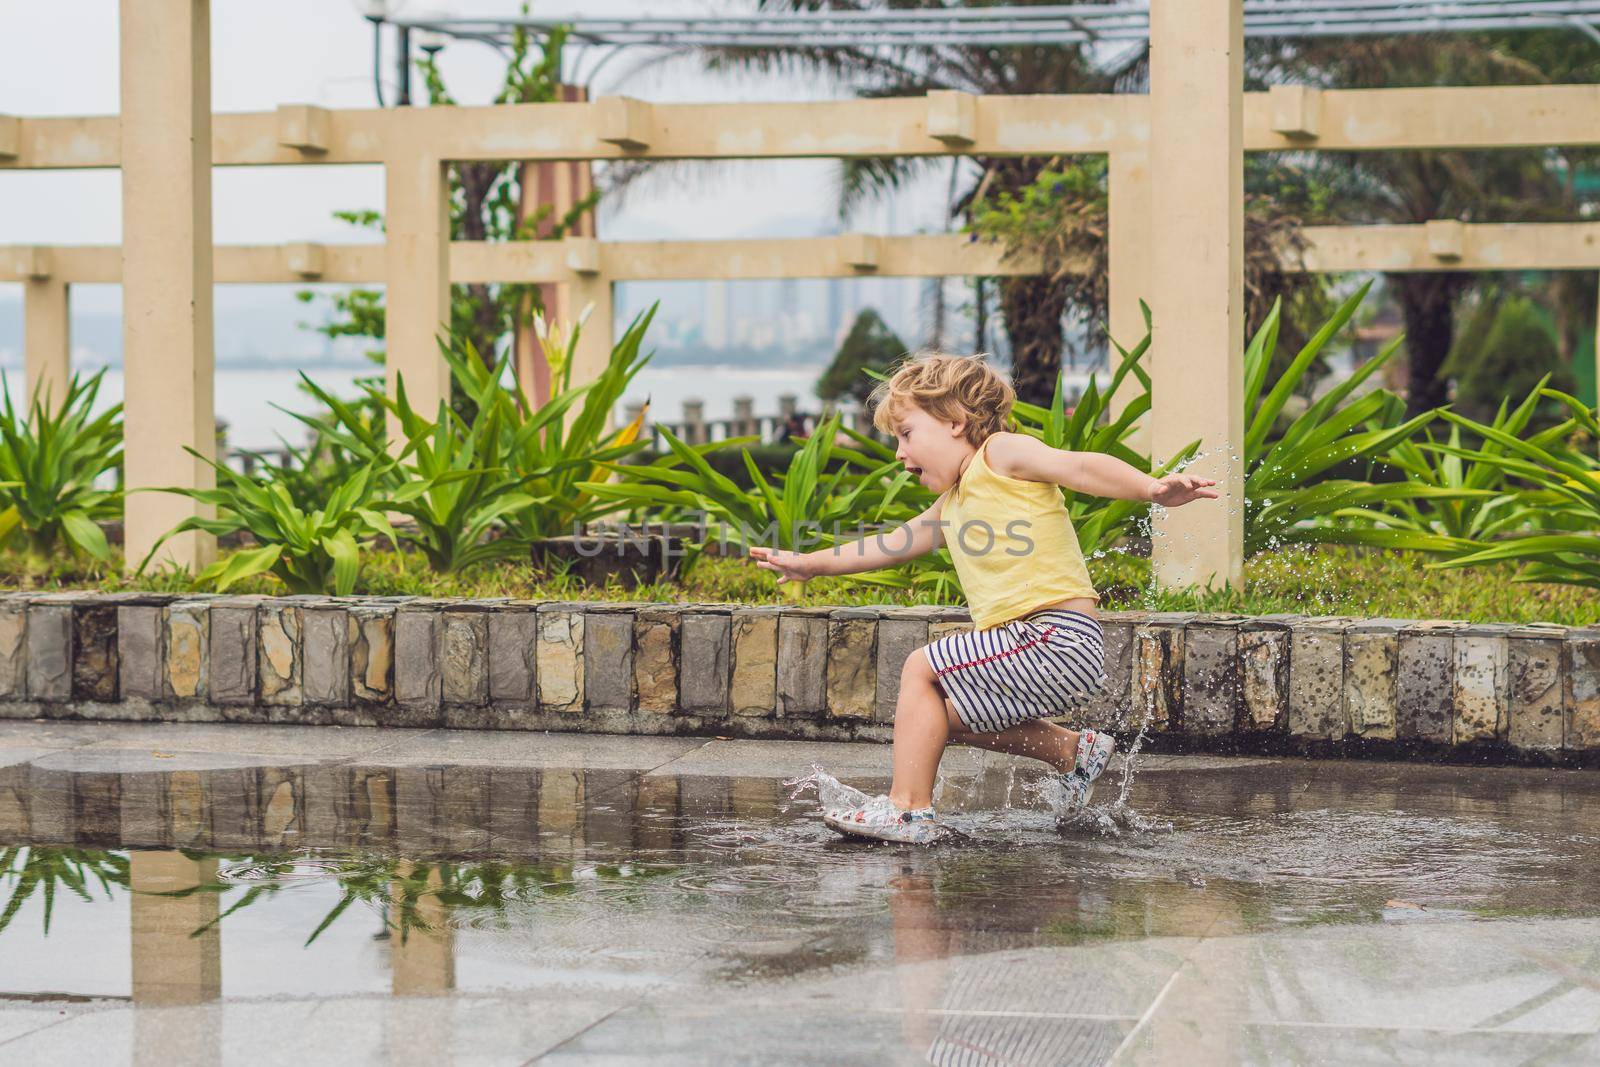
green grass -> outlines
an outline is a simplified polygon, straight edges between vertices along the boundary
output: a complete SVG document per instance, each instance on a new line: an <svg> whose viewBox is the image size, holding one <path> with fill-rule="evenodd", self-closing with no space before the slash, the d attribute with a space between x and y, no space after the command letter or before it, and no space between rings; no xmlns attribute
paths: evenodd
<svg viewBox="0 0 1600 1067"><path fill-rule="evenodd" d="M1199 593L1163 593L1152 586L1148 560L1116 555L1090 561L1090 569L1108 610L1212 611L1248 614L1289 613L1523 623L1541 621L1578 625L1600 623L1600 603L1590 590L1564 585L1516 583L1513 565L1491 565L1460 571L1428 571L1420 554L1308 545L1260 555L1247 562L1243 590ZM739 559L707 557L695 568L689 580L629 590L617 584L602 589L536 570L530 563L508 562L471 567L456 575L433 573L419 555L374 552L364 555L358 594L589 600L649 600L811 605L933 604L931 596L890 591L840 578L814 579L789 597L778 590L771 575ZM110 590L186 591L193 587L182 575L162 574L131 581L122 577L118 553L103 569L61 556L44 559L6 551L0 554L0 588L40 590L94 587ZM233 587L237 593L284 593L279 581L261 575Z"/></svg>

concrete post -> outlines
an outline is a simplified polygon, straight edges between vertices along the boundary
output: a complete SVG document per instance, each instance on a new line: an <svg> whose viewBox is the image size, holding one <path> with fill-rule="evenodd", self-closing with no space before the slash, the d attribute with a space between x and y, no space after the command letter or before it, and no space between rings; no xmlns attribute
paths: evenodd
<svg viewBox="0 0 1600 1067"><path fill-rule="evenodd" d="M449 367L440 354L438 338L450 323L449 226L444 163L414 147L408 153L388 159L385 164L386 379L388 394L394 397L398 378L403 377L408 399L414 409L433 419L440 401L449 399ZM390 415L387 427L391 451L398 452L403 445L397 421Z"/></svg>
<svg viewBox="0 0 1600 1067"><path fill-rule="evenodd" d="M1198 502L1156 518L1153 551L1155 577L1166 588L1239 582L1242 570L1244 506L1241 451L1243 436L1243 309L1242 0L1156 0L1151 10L1152 213L1148 231L1161 239L1161 255L1153 257L1153 378L1152 443L1155 460L1164 461L1190 442L1201 438L1202 455L1188 470L1218 480L1221 500Z"/></svg>
<svg viewBox="0 0 1600 1067"><path fill-rule="evenodd" d="M1140 302L1152 300L1151 265L1155 255L1150 230L1151 197L1149 148L1143 146L1112 151L1108 161L1108 303L1110 335L1117 343L1130 350L1144 337L1145 327ZM1114 422L1138 393L1137 381L1128 380L1111 401L1110 416ZM1129 440L1135 449L1149 448L1148 418ZM1121 356L1110 347L1108 370L1114 371ZM1142 362L1148 371L1152 358L1148 353Z"/></svg>
<svg viewBox="0 0 1600 1067"><path fill-rule="evenodd" d="M26 404L30 406L35 396L49 397L53 406L58 406L65 396L70 373L70 302L68 284L58 277L28 279L24 284L24 332Z"/></svg>
<svg viewBox="0 0 1600 1067"><path fill-rule="evenodd" d="M214 487L214 474L206 462L183 451L187 446L206 459L214 458L211 158L210 29L208 0L121 0L121 164L123 215L122 269L124 304L126 531L126 565L131 571L159 538L181 520L208 510L184 496L130 491L153 486ZM216 556L213 536L191 531L164 544L162 560L193 570L204 566Z"/></svg>
<svg viewBox="0 0 1600 1067"><path fill-rule="evenodd" d="M699 399L685 399L682 403L682 415L684 423L684 440L689 444L694 445L706 443L709 437L704 418L704 401Z"/></svg>

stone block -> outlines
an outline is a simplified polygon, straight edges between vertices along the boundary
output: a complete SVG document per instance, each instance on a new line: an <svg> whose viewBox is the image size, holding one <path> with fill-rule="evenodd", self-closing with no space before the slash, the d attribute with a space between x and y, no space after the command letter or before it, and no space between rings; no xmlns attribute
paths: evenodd
<svg viewBox="0 0 1600 1067"><path fill-rule="evenodd" d="M970 620L958 619L946 619L930 622L928 640L930 644L950 634L969 633L974 629Z"/></svg>
<svg viewBox="0 0 1600 1067"><path fill-rule="evenodd" d="M72 608L66 604L48 604L35 601L27 606L26 632L27 662L24 673L28 698L37 701L66 701L71 698L72 680L72 645L73 637Z"/></svg>
<svg viewBox="0 0 1600 1067"><path fill-rule="evenodd" d="M299 706L303 698L302 675L301 606L270 599L262 604L258 613L258 695L262 704L276 706Z"/></svg>
<svg viewBox="0 0 1600 1067"><path fill-rule="evenodd" d="M649 607L639 610L634 617L634 686L637 711L671 715L678 707L677 674L681 616L676 608Z"/></svg>
<svg viewBox="0 0 1600 1067"><path fill-rule="evenodd" d="M1454 644L1454 709L1452 743L1458 745L1504 740L1507 736L1509 713L1508 660L1508 634L1510 626L1473 625L1456 630Z"/></svg>
<svg viewBox="0 0 1600 1067"><path fill-rule="evenodd" d="M435 721L441 708L442 682L440 655L442 621L440 612L435 607L406 604L397 608L394 627L395 659L394 683L395 705L406 713L404 717L409 726Z"/></svg>
<svg viewBox="0 0 1600 1067"><path fill-rule="evenodd" d="M149 704L165 700L164 671L165 657L163 607L150 605L127 605L118 607L119 689L123 702L135 701Z"/></svg>
<svg viewBox="0 0 1600 1067"><path fill-rule="evenodd" d="M1239 634L1238 662L1240 689L1239 729L1246 732L1279 733L1286 729L1288 713L1290 666L1290 628L1297 619L1274 619L1259 617L1245 622Z"/></svg>
<svg viewBox="0 0 1600 1067"><path fill-rule="evenodd" d="M1404 624L1397 621L1374 620L1353 625L1345 634L1345 655L1343 685L1344 713L1353 736L1375 740L1395 740L1397 735L1399 633Z"/></svg>
<svg viewBox="0 0 1600 1067"><path fill-rule="evenodd" d="M178 600L165 608L165 692L168 700L182 702L205 702L208 697L209 652L209 600Z"/></svg>
<svg viewBox="0 0 1600 1067"><path fill-rule="evenodd" d="M824 617L787 610L780 617L778 632L777 689L779 715L790 718L818 718L826 711L827 688L828 620Z"/></svg>
<svg viewBox="0 0 1600 1067"><path fill-rule="evenodd" d="M1194 736L1218 737L1231 734L1239 717L1240 693L1238 657L1241 620L1201 616L1189 622L1182 632L1182 726L1185 733Z"/></svg>
<svg viewBox="0 0 1600 1067"><path fill-rule="evenodd" d="M261 602L258 597L214 601L210 614L209 667L209 703L221 706L251 706L256 701L258 672L257 661L259 644L258 617Z"/></svg>
<svg viewBox="0 0 1600 1067"><path fill-rule="evenodd" d="M0 597L0 700L23 699L26 695L26 670L27 654L26 631L27 607L25 599L15 596Z"/></svg>
<svg viewBox="0 0 1600 1067"><path fill-rule="evenodd" d="M541 710L572 713L580 713L584 708L586 663L585 644L585 614L580 610L541 607L538 611L538 631L536 645L536 667L538 699Z"/></svg>
<svg viewBox="0 0 1600 1067"><path fill-rule="evenodd" d="M488 616L489 634L488 668L489 672L489 699L493 704L530 707L535 701L535 652L538 620L534 611L504 608Z"/></svg>
<svg viewBox="0 0 1600 1067"><path fill-rule="evenodd" d="M772 716L777 710L777 662L779 621L782 615L776 608L740 608L731 615L732 663L730 689L730 706L735 715Z"/></svg>
<svg viewBox="0 0 1600 1067"><path fill-rule="evenodd" d="M307 606L301 613L302 640L301 645L302 699L305 704L339 708L347 707L351 703L352 691L350 660L350 619L346 608L335 606Z"/></svg>
<svg viewBox="0 0 1600 1067"><path fill-rule="evenodd" d="M115 703L119 698L117 608L113 601L98 598L73 604L74 648L72 671L72 695L75 702Z"/></svg>
<svg viewBox="0 0 1600 1067"><path fill-rule="evenodd" d="M923 619L903 619L888 617L880 620L877 625L876 689L873 719L879 722L892 722L896 708L901 676L906 661L914 652L928 644L929 624Z"/></svg>
<svg viewBox="0 0 1600 1067"><path fill-rule="evenodd" d="M1528 627L1514 630L1508 637L1507 661L1508 671L1508 742L1519 751L1557 752L1563 748L1564 713L1562 667L1563 630Z"/></svg>
<svg viewBox="0 0 1600 1067"><path fill-rule="evenodd" d="M444 701L449 704L481 706L488 701L489 614L482 612L445 611L442 616L442 689Z"/></svg>
<svg viewBox="0 0 1600 1067"><path fill-rule="evenodd" d="M393 698L395 665L394 647L395 607L368 603L350 607L347 612L350 688L351 695L355 704L376 707L388 705Z"/></svg>
<svg viewBox="0 0 1600 1067"><path fill-rule="evenodd" d="M875 613L864 617L848 608L833 613L828 622L826 684L827 715L831 718L871 719L876 711L877 677L876 664L878 624Z"/></svg>
<svg viewBox="0 0 1600 1067"><path fill-rule="evenodd" d="M634 618L632 612L622 613L588 613L584 620L584 676L587 704L591 709L626 712L634 707Z"/></svg>
<svg viewBox="0 0 1600 1067"><path fill-rule="evenodd" d="M1134 675L1132 686L1132 713L1137 722L1128 724L1160 732L1181 725L1183 705L1183 674L1185 634L1183 624L1162 620L1141 625L1135 632Z"/></svg>
<svg viewBox="0 0 1600 1067"><path fill-rule="evenodd" d="M1398 637L1396 703L1396 734L1399 739L1446 745L1451 742L1454 692L1454 633L1459 624L1440 621L1414 623L1402 628Z"/></svg>
<svg viewBox="0 0 1600 1067"><path fill-rule="evenodd" d="M1290 634L1290 669L1287 726L1290 736L1302 740L1343 740L1350 730L1344 707L1344 630L1351 620L1340 618L1317 618L1294 625Z"/></svg>
<svg viewBox="0 0 1600 1067"><path fill-rule="evenodd" d="M1132 693L1134 673L1134 656L1137 644L1135 632L1145 619L1145 613L1103 613L1100 618L1103 640L1103 667L1105 682L1099 691L1074 713L1075 724L1120 729L1126 725L1132 706Z"/></svg>
<svg viewBox="0 0 1600 1067"><path fill-rule="evenodd" d="M680 626L679 703L683 711L698 715L720 717L728 714L730 698L731 615L685 612Z"/></svg>
<svg viewBox="0 0 1600 1067"><path fill-rule="evenodd" d="M1585 752L1600 751L1600 629L1571 630L1563 639L1563 698L1565 722L1564 743L1568 750Z"/></svg>

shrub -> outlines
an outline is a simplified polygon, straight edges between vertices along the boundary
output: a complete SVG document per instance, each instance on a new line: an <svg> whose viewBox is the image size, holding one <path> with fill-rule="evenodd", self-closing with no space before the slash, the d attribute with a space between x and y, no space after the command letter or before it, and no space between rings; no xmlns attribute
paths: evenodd
<svg viewBox="0 0 1600 1067"><path fill-rule="evenodd" d="M18 416L0 374L0 388L6 393L0 412L0 540L19 534L34 553L49 554L63 541L102 562L109 558L109 547L98 522L121 518L122 498L119 489L98 487L96 483L110 476L119 476L122 464L122 404L115 404L97 416L93 411L104 372L100 370L85 380L74 374L60 403L36 391L25 419Z"/></svg>

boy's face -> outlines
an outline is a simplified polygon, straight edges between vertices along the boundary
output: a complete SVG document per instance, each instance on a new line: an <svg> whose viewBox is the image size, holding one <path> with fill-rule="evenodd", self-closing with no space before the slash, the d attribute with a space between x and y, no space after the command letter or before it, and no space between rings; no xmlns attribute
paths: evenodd
<svg viewBox="0 0 1600 1067"><path fill-rule="evenodd" d="M935 493L941 493L954 485L960 474L962 465L976 450L963 438L964 424L957 422L947 422L936 418L915 405L909 404L896 414L896 459L915 475L923 486Z"/></svg>

